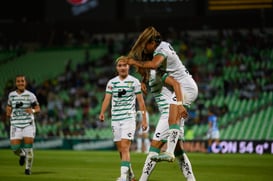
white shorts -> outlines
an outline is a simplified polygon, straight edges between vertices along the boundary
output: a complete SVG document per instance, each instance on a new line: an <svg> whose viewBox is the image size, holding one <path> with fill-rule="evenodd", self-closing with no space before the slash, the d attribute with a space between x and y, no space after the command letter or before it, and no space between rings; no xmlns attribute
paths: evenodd
<svg viewBox="0 0 273 181"><path fill-rule="evenodd" d="M207 136L208 139L219 139L220 137L220 135L219 130L214 130L216 131L213 131L209 134Z"/></svg>
<svg viewBox="0 0 273 181"><path fill-rule="evenodd" d="M135 120L128 120L124 121L113 121L111 122L112 130L114 138L113 137L114 142L119 141L122 139L124 139L133 140L136 128L136 124Z"/></svg>
<svg viewBox="0 0 273 181"><path fill-rule="evenodd" d="M169 130L168 118L168 114L161 114L160 118L158 122L154 133L153 140L160 141L166 141L169 134L168 132ZM180 131L180 139L184 139L184 120L185 119L181 120Z"/></svg>
<svg viewBox="0 0 273 181"><path fill-rule="evenodd" d="M196 99L198 95L198 88L196 83L191 77L187 77L182 79L178 82L180 83L183 96L183 105L190 106ZM172 92L172 94L170 98L168 98L169 104L177 104L175 92ZM169 95L166 96L169 97Z"/></svg>
<svg viewBox="0 0 273 181"><path fill-rule="evenodd" d="M10 127L10 139L12 140L16 139L20 139L20 140L24 138L24 137L28 137L35 138L36 130L35 124L31 124L31 125L21 128L13 126Z"/></svg>

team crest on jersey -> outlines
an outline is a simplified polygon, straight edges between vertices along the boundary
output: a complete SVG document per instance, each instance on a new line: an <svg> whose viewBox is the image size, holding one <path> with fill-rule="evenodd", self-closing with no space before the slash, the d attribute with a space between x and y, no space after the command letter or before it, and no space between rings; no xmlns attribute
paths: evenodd
<svg viewBox="0 0 273 181"><path fill-rule="evenodd" d="M127 86L128 84L128 87L132 87L133 83L132 82L128 82Z"/></svg>
<svg viewBox="0 0 273 181"><path fill-rule="evenodd" d="M111 90L113 89L113 88L110 84L107 88Z"/></svg>

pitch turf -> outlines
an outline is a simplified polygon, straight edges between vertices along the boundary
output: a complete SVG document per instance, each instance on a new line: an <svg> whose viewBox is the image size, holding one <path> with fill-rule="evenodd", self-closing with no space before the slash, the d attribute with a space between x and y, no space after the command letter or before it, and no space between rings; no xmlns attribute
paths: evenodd
<svg viewBox="0 0 273 181"><path fill-rule="evenodd" d="M17 157L9 150L0 150L0 180L3 181L115 181L119 174L119 154L114 151L70 151L48 150L35 150L35 158L31 176L24 175L24 167L19 166ZM273 155L241 154L215 154L193 153L187 153L190 159L196 176L197 181L264 181L273 180ZM185 180L181 174L176 163L165 163L159 163L150 178L150 181L164 181ZM139 178L146 155L132 152L131 157L133 168L137 178Z"/></svg>

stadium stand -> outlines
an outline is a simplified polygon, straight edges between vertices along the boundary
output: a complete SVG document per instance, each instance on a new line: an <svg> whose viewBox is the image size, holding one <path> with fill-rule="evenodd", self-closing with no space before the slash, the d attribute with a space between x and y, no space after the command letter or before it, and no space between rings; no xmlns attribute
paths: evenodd
<svg viewBox="0 0 273 181"><path fill-rule="evenodd" d="M273 140L273 105L273 94L272 81L273 63L272 34L245 34L231 31L224 38L217 35L191 37L189 41L179 41L175 46L180 56L198 83L200 91L197 102L192 106L191 117L186 124L185 135L190 129L193 139L205 139L207 128L206 120L207 116L206 109L211 105L218 106L221 139L230 139ZM109 121L103 125L97 119L104 93L106 81L115 74L113 67L113 60L117 54L124 52L123 48L110 53L107 45L87 48L90 54L86 62L85 48L77 49L43 50L27 53L0 65L0 82L7 82L6 86L1 83L0 89L5 91L1 92L2 97L2 113L4 107L7 90L11 88L9 80L17 73L23 73L32 80L32 88L37 94L43 110L37 117L37 135L41 137L77 137L95 139L111 139L111 131ZM158 118L157 109L152 98L148 95L145 99L151 116L150 120L152 128L156 123ZM0 123L1 137L8 137L7 127L3 117ZM235 36L240 36L240 43L236 41ZM121 44L120 39L116 44ZM258 46L247 46L251 44Z"/></svg>

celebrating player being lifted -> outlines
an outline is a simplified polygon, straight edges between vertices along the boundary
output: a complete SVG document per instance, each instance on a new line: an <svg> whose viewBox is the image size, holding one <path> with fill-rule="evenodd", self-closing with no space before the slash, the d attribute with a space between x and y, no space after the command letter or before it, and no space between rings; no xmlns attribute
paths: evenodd
<svg viewBox="0 0 273 181"><path fill-rule="evenodd" d="M161 37L159 32L153 27L148 27L140 34L137 40L131 50L129 55L130 57L127 61L129 65L133 65L141 70L142 68L147 69L155 69L157 72L162 77L162 81L165 82L165 80L168 76L171 77L179 83L182 93L182 98L176 97L175 93L170 97L168 99L170 106L168 122L169 122L169 135L167 141L167 148L166 152L164 152L151 158L152 160L157 161L174 161L175 157L174 154L174 150L181 132L180 128L181 118L183 122L186 119L187 115L184 110L184 107L189 107L193 101L197 98L198 92L198 88L195 82L192 77L187 70L172 47L168 42L161 41ZM143 54L151 54L152 53L153 55L150 61L142 61L145 59L142 58ZM146 83L148 78L147 73L142 75Z"/></svg>
<svg viewBox="0 0 273 181"><path fill-rule="evenodd" d="M10 117L10 133L11 147L16 155L20 156L19 164L22 166L26 163L25 168L25 174L30 176L34 156L33 149L33 144L36 130L34 118L34 113L40 112L40 107L36 97L32 92L26 90L26 80L24 75L17 75L15 82L16 86L16 90L9 93L8 97L8 101L6 109L6 114L9 119ZM23 148L21 148L21 144L23 141Z"/></svg>
<svg viewBox="0 0 273 181"><path fill-rule="evenodd" d="M130 161L130 148L131 142L134 138L136 127L136 99L138 103L139 108L142 113L142 126L143 130L147 130L146 112L146 108L144 100L142 95L141 88L139 80L129 74L129 66L126 62L126 57L120 56L116 61L116 67L118 74L117 76L108 81L105 96L103 101L99 118L103 122L105 118L104 114L108 107L111 100L111 124L113 131L114 141L120 154L121 159L120 176L117 180L122 181L134 180L134 173L133 173Z"/></svg>

